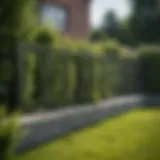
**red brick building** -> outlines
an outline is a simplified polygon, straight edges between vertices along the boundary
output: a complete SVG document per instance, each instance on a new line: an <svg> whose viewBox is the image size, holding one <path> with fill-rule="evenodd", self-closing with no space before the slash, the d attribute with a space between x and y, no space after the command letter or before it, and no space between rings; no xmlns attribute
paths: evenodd
<svg viewBox="0 0 160 160"><path fill-rule="evenodd" d="M83 39L88 37L89 35L89 28L90 24L89 21L89 16L90 0L38 0L41 2L40 9L41 19L44 24L50 25L54 27L66 35L68 35L74 38Z"/></svg>

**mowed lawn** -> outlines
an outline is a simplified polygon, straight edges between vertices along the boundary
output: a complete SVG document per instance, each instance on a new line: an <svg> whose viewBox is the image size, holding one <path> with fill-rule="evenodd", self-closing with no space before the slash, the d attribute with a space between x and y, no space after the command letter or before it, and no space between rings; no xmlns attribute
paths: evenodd
<svg viewBox="0 0 160 160"><path fill-rule="evenodd" d="M27 153L21 155L16 158L16 160L160 160L160 109L156 108L152 109L144 109L133 111L131 112L95 125L91 127L65 137L46 145L40 147L34 150Z"/></svg>

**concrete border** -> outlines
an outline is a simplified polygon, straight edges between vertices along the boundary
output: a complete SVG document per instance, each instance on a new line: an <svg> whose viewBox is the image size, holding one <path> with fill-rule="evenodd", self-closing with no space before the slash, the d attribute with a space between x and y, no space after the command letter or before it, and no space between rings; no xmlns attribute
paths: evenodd
<svg viewBox="0 0 160 160"><path fill-rule="evenodd" d="M56 111L52 111L47 113L43 113L28 115L23 117L20 122L20 131L22 131L22 133L26 133L26 135L24 139L19 142L16 146L16 152L20 153L26 151L46 142L48 142L51 140L57 139L58 137L63 136L73 131L97 122L111 117L127 111L131 109L133 109L146 106L155 106L160 105L160 95L148 95L138 94L136 95L123 96L116 98L114 98L109 100L103 101L97 104L79 106L62 109L60 109Z"/></svg>

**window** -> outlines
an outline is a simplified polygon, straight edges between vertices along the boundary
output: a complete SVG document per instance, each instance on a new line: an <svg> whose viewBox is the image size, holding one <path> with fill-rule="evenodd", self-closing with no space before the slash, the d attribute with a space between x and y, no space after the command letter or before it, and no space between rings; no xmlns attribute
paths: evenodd
<svg viewBox="0 0 160 160"><path fill-rule="evenodd" d="M51 4L44 4L44 2L41 6L40 17L42 24L52 27L53 27L59 31L64 31L66 27L66 12L65 8L62 7L57 5Z"/></svg>

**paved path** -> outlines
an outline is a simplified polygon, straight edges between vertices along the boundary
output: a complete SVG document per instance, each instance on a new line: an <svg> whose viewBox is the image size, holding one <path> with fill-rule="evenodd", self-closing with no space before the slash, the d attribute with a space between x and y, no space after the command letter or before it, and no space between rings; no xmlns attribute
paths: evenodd
<svg viewBox="0 0 160 160"><path fill-rule="evenodd" d="M22 152L45 142L47 142L60 136L62 136L82 127L95 123L98 121L103 120L112 116L128 111L129 109L133 109L137 107L141 107L149 105L160 105L160 96L154 96L138 94L139 95L121 96L123 97L114 98L109 100L103 101L99 103L90 105L82 105L70 107L68 107L64 109L60 109L48 112L28 115L26 115L22 118L20 122L21 130L22 132L27 133L25 137L22 141L17 144L16 149L18 152Z"/></svg>

